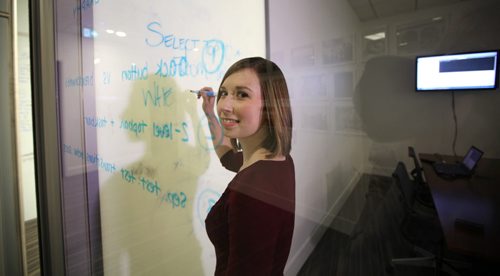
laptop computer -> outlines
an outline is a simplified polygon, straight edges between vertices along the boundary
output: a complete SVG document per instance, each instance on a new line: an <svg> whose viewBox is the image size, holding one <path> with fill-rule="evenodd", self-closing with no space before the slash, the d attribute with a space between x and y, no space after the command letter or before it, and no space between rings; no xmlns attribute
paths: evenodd
<svg viewBox="0 0 500 276"><path fill-rule="evenodd" d="M477 148L473 146L471 146L461 163L454 163L436 162L432 164L433 167L436 173L440 175L455 177L464 177L472 175L477 164L481 158L483 154L483 152Z"/></svg>

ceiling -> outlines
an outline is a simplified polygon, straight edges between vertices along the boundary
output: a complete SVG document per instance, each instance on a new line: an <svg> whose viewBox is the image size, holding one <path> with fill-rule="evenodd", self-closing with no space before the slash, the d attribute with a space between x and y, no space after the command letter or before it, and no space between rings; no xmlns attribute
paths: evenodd
<svg viewBox="0 0 500 276"><path fill-rule="evenodd" d="M399 14L413 12L430 8L440 6L444 6L463 1L472 1L470 0L347 0L361 21L368 21L391 16Z"/></svg>

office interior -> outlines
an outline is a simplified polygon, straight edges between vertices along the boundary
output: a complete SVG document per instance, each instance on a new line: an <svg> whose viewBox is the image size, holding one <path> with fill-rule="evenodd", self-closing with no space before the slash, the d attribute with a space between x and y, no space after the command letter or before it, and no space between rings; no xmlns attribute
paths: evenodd
<svg viewBox="0 0 500 276"><path fill-rule="evenodd" d="M208 207L200 203L207 195L213 201L231 176L218 176L221 169L214 169L214 155L199 140L159 146L155 139L123 125L139 118L151 125L165 114L155 109L146 117L130 103L142 104L144 93L134 96L113 90L97 58L101 50L113 56L113 47L127 49L133 42L105 42L106 27L96 23L102 7L113 7L108 1L64 1L0 0L0 78L1 175L0 212L0 275L213 275L214 255L204 232L200 210ZM472 145L481 149L487 159L500 159L499 89L416 92L415 86L415 59L420 56L499 50L500 46L500 2L493 0L258 0L259 26L265 37L264 43L255 47L281 67L287 79L294 119L292 151L296 173L296 212L293 244L285 271L287 275L322 275L304 268L322 242L325 233L332 230L353 239L369 198L366 181L381 179L394 186L393 174L399 161L412 170L413 160L408 155L409 145L419 153L442 156L463 156ZM175 162L167 151L188 156L181 170L161 178L193 184L185 191L187 205L182 206L182 193L175 189L154 199L149 184L131 184L126 174L136 170L145 175L162 175L160 163ZM168 115L177 120L191 116L185 123L187 135L196 135L201 120L194 99L173 93L172 99L185 104L180 108L170 108ZM327 275L385 275L420 272L419 268L387 270L385 264L376 266L380 271L330 269ZM184 80L150 78L167 87L185 88ZM190 0L189 7L201 14L207 6ZM145 92L138 74L129 88ZM484 204L492 219L499 215L487 206L498 206L498 201ZM116 120L117 128L108 132L110 125L112 118ZM124 81L122 70L111 78ZM496 270L495 259L483 262ZM148 71L153 74L157 65L150 62ZM397 256L384 255L388 265ZM149 6L137 10L137 18L141 15ZM210 179L219 179L222 184L213 184ZM235 32L235 36L246 36L246 32ZM356 260L353 256L349 265L356 266ZM162 9L155 15L162 20ZM122 55L111 60L119 63ZM192 35L186 31L178 37ZM28 228L35 241L27 235ZM222 8L220 13L232 13Z"/></svg>

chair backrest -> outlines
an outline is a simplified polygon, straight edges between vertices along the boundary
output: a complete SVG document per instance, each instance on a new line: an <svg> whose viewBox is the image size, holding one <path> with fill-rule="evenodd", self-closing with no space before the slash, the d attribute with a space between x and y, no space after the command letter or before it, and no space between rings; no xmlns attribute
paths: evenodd
<svg viewBox="0 0 500 276"><path fill-rule="evenodd" d="M408 149L408 154L413 160L414 164L414 168L411 172L411 174L416 182L419 184L425 184L424 177L423 179L422 172L422 168L418 159L415 152L414 148L411 146L409 146Z"/></svg>
<svg viewBox="0 0 500 276"><path fill-rule="evenodd" d="M393 178L394 178L396 183L401 191L405 207L407 211L411 212L415 198L416 192L415 186L413 182L410 178L405 165L403 162L398 162L395 170L393 174Z"/></svg>

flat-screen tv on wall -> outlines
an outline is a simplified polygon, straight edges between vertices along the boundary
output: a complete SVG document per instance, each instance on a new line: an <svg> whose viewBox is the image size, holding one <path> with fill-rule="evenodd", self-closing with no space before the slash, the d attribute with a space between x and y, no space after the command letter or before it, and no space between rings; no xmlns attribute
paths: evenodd
<svg viewBox="0 0 500 276"><path fill-rule="evenodd" d="M416 91L438 91L475 90L496 89L498 86L498 50L492 50L490 51L481 51L461 53L420 56L416 56Z"/></svg>

